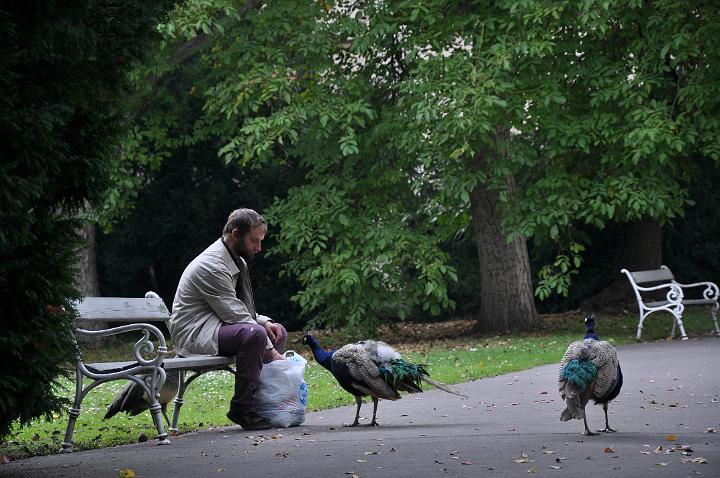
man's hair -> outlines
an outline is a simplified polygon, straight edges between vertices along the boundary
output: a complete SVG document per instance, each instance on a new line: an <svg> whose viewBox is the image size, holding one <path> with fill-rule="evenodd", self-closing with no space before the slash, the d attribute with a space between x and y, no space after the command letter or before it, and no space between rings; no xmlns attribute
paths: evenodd
<svg viewBox="0 0 720 478"><path fill-rule="evenodd" d="M228 220L223 230L223 235L230 234L233 229L238 229L240 237L244 236L247 232L256 227L263 226L267 231L267 224L264 218L254 210L246 208L242 208L232 211L229 216Z"/></svg>

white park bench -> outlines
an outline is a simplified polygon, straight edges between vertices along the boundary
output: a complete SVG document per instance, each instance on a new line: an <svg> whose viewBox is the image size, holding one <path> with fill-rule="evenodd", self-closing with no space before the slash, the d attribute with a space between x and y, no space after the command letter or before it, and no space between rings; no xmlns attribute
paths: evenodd
<svg viewBox="0 0 720 478"><path fill-rule="evenodd" d="M676 281L670 269L663 264L660 269L630 272L626 269L621 270L628 278L635 294L639 308L639 320L636 338L640 339L644 321L647 316L655 312L664 311L669 312L674 318L671 337L674 337L676 326L680 331L682 340L688 340L683 324L682 317L685 306L703 305L708 307L713 322L715 335L720 335L717 319L719 289L714 282L700 282L688 284L683 284ZM694 292L691 298L686 295L686 291Z"/></svg>
<svg viewBox="0 0 720 478"><path fill-rule="evenodd" d="M167 322L170 318L169 311L160 297L153 292L149 292L142 298L88 297L75 304L79 315L74 332L75 336L103 337L140 331L143 335L128 352L128 361L86 363L82 356L81 347L76 362L76 387L73 405L69 410L69 417L64 441L59 452L71 452L73 447L72 439L75 425L80 413L82 400L92 389L106 382L117 380L132 380L144 388L146 397L150 397L150 410L158 435L158 444L170 444L163 422L161 407L158 398L168 372L179 373L179 383L177 395L174 401L173 417L169 427L170 433L177 433L177 427L184 394L189 384L202 374L212 370L224 370L234 373L230 365L235 364L235 358L221 356L165 357L168 353L166 340L161 330L147 322ZM87 330L80 328L84 322L108 323L108 328L100 330ZM186 379L187 371L195 373ZM90 379L92 383L85 385L85 379Z"/></svg>

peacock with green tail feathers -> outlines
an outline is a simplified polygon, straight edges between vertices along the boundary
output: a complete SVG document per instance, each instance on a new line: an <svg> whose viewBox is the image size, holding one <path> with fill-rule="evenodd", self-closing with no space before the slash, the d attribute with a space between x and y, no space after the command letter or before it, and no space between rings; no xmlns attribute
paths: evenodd
<svg viewBox="0 0 720 478"><path fill-rule="evenodd" d="M448 393L466 397L448 385L430 378L425 365L413 363L403 360L398 352L384 342L369 340L346 345L336 350L325 350L313 336L308 334L303 338L303 342L309 345L316 361L333 374L340 386L355 397L357 405L355 420L350 426L358 426L360 410L363 396L371 396L374 405L373 416L370 426L378 426L376 419L378 402L380 398L391 400L401 399L400 391L415 393L422 393L421 382L427 382Z"/></svg>
<svg viewBox="0 0 720 478"><path fill-rule="evenodd" d="M585 412L585 407L589 400L593 399L596 404L602 404L605 414L605 429L598 431L605 432L615 432L608 424L608 403L618 396L623 383L623 378L616 351L610 343L600 340L594 331L595 317L590 316L585 318L586 333L583 340L571 343L565 353L560 365L559 376L559 389L561 396L565 401L566 407L560 416L561 421L567 421L571 419L583 419L585 428L584 435L598 435L589 430Z"/></svg>

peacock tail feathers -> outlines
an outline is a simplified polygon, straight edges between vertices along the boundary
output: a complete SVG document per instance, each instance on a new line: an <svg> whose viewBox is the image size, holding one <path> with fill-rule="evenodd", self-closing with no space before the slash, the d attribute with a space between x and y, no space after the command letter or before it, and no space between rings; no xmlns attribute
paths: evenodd
<svg viewBox="0 0 720 478"><path fill-rule="evenodd" d="M567 381L575 384L583 391L596 379L598 370L596 365L591 360L583 360L573 359L564 366L562 373L562 375Z"/></svg>
<svg viewBox="0 0 720 478"><path fill-rule="evenodd" d="M421 377L429 375L424 364L414 364L401 359L394 359L384 364L378 364L378 366L382 379L395 388L402 386L402 384L411 384L416 388L421 389Z"/></svg>

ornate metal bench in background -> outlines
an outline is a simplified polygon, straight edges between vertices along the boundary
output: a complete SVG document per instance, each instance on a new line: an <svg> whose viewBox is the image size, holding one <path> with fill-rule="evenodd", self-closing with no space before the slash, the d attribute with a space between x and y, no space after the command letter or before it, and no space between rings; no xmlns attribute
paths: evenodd
<svg viewBox="0 0 720 478"><path fill-rule="evenodd" d="M676 281L670 269L663 264L660 269L632 272L625 269L621 270L628 278L635 294L638 303L640 316L636 338L640 339L644 321L647 316L655 312L662 311L670 312L674 318L671 337L674 337L676 326L680 331L682 340L688 340L682 320L682 316L685 306L692 305L703 305L708 307L713 322L715 335L720 335L717 319L719 289L714 282L700 282L689 284L683 284ZM685 290L695 290L693 298L686 298Z"/></svg>
<svg viewBox="0 0 720 478"><path fill-rule="evenodd" d="M158 328L146 322L167 322L170 317L169 311L160 297L153 292L149 292L142 298L88 297L75 304L81 321L107 322L110 328L99 330L74 329L76 336L106 337L140 330L143 335L128 352L129 361L86 363L80 353L76 361L76 390L73 404L69 411L69 418L65 436L60 452L72 452L72 440L75 424L81 410L81 404L86 394L99 385L113 380L131 380L144 388L153 420L158 433L158 444L170 444L163 422L161 407L158 398L167 373L179 373L179 384L169 431L176 433L180 410L184 402L183 397L188 385L199 376L211 370L223 370L235 373L229 366L235 362L234 357L206 356L165 358L168 352L165 336ZM93 381L84 387L85 377ZM186 379L186 371L195 373Z"/></svg>

